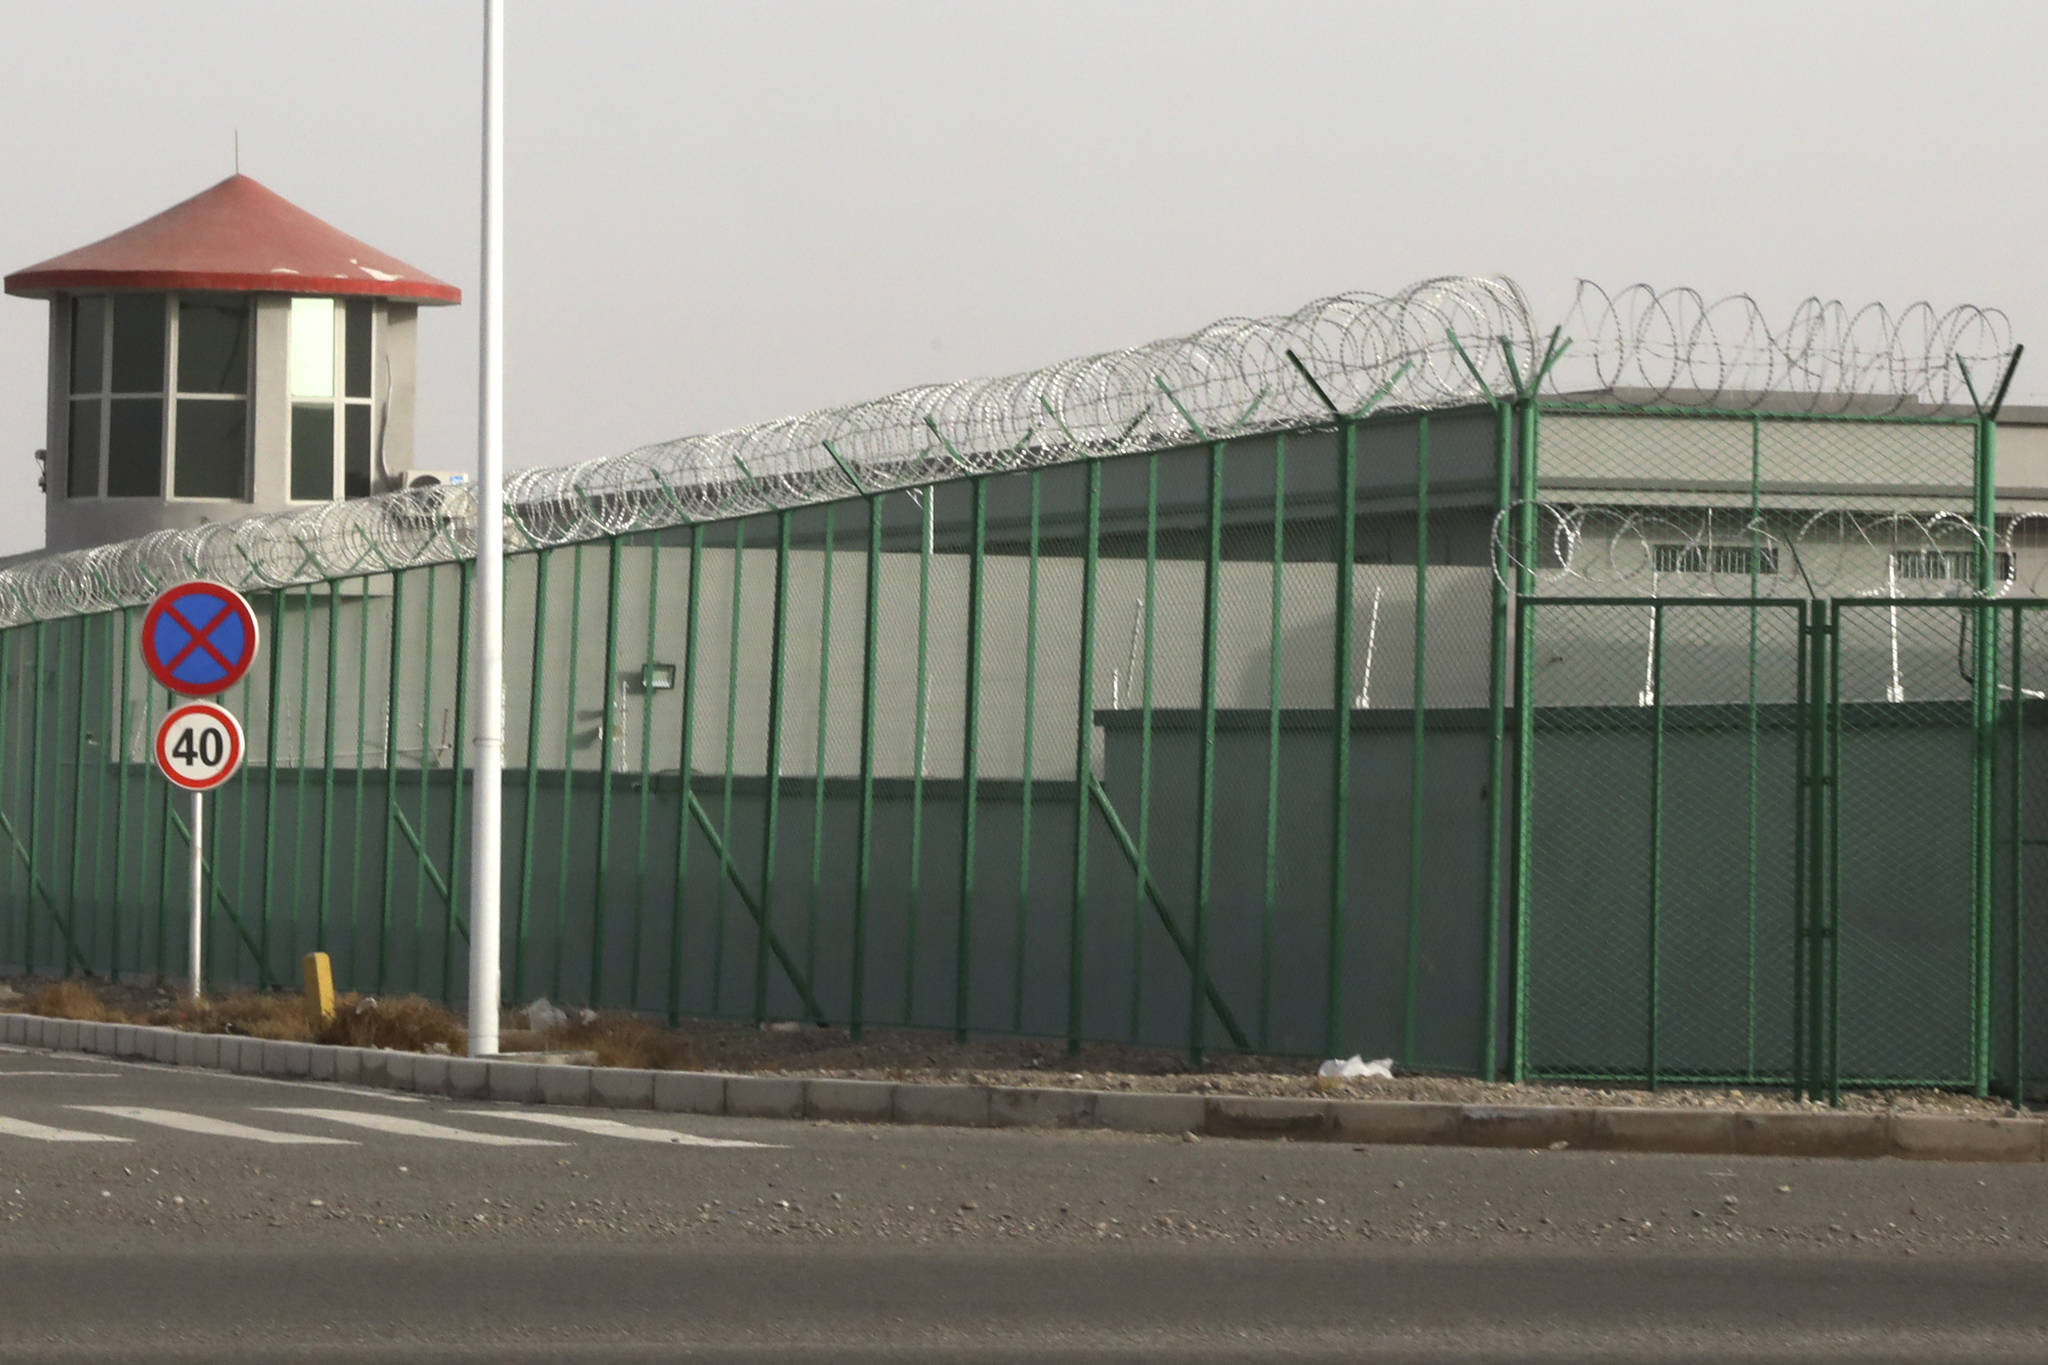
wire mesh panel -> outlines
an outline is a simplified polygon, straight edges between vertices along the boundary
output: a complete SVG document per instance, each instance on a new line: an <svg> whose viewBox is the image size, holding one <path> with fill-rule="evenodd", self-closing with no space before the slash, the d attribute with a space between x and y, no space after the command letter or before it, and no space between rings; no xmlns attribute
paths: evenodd
<svg viewBox="0 0 2048 1365"><path fill-rule="evenodd" d="M1814 598L1932 594L1970 585L1979 544L1995 549L1972 521L1977 426L1969 420L1785 416L1761 413L1650 412L1577 406L1542 411L1537 533L1525 557L1542 594ZM1999 560L2001 580L2011 574L2011 555Z"/></svg>
<svg viewBox="0 0 2048 1365"><path fill-rule="evenodd" d="M2039 1095L2048 1072L2048 975L2041 970L2048 932L2048 800L2043 800L2042 779L2048 763L2048 603L2024 599L2001 605L1996 617L2000 663L1996 683L1992 841L1995 853L1991 935L1993 941L1991 1071L1996 1086L2008 1095Z"/></svg>
<svg viewBox="0 0 2048 1365"><path fill-rule="evenodd" d="M1825 990L1831 1061L1841 1084L1972 1084L1985 1018L1979 994L1987 985L1984 862L1980 852L1980 734L1976 709L1977 627L1995 608L1919 599L1836 604L1830 712L1833 807L1830 813L1831 927L1836 954Z"/></svg>
<svg viewBox="0 0 2048 1365"><path fill-rule="evenodd" d="M1523 602L1523 647L1535 653L1533 743L1522 759L1531 800L1522 817L1528 875L1523 909L1528 1068L1538 1073L1641 1081L1789 1079L1793 1065L1794 943L1800 908L1801 619L1797 603L1598 599L1582 602Z"/></svg>

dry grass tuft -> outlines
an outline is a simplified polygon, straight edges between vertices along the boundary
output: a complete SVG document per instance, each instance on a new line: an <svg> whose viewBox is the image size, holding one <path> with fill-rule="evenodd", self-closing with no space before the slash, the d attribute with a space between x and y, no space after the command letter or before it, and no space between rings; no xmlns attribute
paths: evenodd
<svg viewBox="0 0 2048 1365"><path fill-rule="evenodd" d="M423 1051L437 1044L458 1055L467 1051L467 1033L452 1013L418 996L402 996L381 999L350 994L337 996L335 1016L315 1041L344 1046Z"/></svg>
<svg viewBox="0 0 2048 1365"><path fill-rule="evenodd" d="M296 994L244 992L194 1001L186 999L151 1016L149 1023L203 1033L225 1033L279 1041L314 1041L314 1035L305 1011L303 997Z"/></svg>
<svg viewBox="0 0 2048 1365"><path fill-rule="evenodd" d="M651 1021L627 1014L600 1014L586 1023L574 1019L543 1034L546 1050L594 1052L599 1066L671 1070L698 1069L698 1057L687 1039Z"/></svg>
<svg viewBox="0 0 2048 1365"><path fill-rule="evenodd" d="M75 980L64 980L39 988L25 999L24 1008L26 1012L48 1018L58 1018L94 1022L133 1022L125 1013L109 1009L91 986Z"/></svg>

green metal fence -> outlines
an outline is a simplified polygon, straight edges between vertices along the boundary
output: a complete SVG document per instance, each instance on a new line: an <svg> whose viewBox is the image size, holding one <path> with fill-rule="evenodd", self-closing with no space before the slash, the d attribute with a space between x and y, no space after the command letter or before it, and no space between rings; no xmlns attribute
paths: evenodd
<svg viewBox="0 0 2048 1365"><path fill-rule="evenodd" d="M2023 785L2048 657L2034 603L1998 599L1990 415L1868 419L1537 403L1540 364L1522 392L1465 410L1332 413L1322 425L1239 435L1193 427L1194 445L985 474L927 425L954 474L929 485L523 552L507 568L506 990L648 1012L1130 1041L1186 1050L1379 1055L1442 1071L1666 1082L2002 1085L2039 1073L2026 874L2041 820ZM225 700L246 723L250 757L207 821L214 982L288 980L298 953L326 948L345 988L459 999L464 989L472 573L462 561L290 587L257 598L266 638L258 666ZM0 632L0 958L43 970L170 973L183 960L185 812L145 761L167 701L133 663L137 610L36 622ZM1968 596L1910 596L1944 577Z"/></svg>

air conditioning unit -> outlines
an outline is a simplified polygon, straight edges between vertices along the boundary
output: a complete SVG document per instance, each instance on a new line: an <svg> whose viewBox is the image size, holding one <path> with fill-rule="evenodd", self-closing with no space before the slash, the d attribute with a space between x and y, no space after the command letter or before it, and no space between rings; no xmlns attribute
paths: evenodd
<svg viewBox="0 0 2048 1365"><path fill-rule="evenodd" d="M467 484L471 477L467 472L440 470L415 470L404 472L399 487L404 490L450 485Z"/></svg>

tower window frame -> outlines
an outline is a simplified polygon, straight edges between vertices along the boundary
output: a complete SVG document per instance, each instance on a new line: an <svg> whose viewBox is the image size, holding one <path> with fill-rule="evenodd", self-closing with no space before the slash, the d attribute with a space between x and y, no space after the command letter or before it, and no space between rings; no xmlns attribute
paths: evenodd
<svg viewBox="0 0 2048 1365"><path fill-rule="evenodd" d="M376 368L386 313L380 301L368 297L294 296L287 328L287 399L290 415L286 500L296 506L366 497L381 491L376 485L378 422Z"/></svg>
<svg viewBox="0 0 2048 1365"><path fill-rule="evenodd" d="M69 501L154 501L185 503L244 504L252 500L252 410L255 373L253 300L243 294L137 291L67 295L65 479L63 496ZM180 409L187 406L196 431L200 405L208 405L213 417L230 407L239 408L239 489L233 494L178 492L178 430ZM182 311L187 304L230 308L240 317L240 392L184 388L180 372ZM116 385L119 355L137 322L136 313L149 314L157 349L154 386ZM148 487L115 476L136 472L117 465L115 445L123 431L138 432L154 425L153 433L124 456L140 459L146 446L155 449ZM97 356L93 373L80 373L80 319L89 310L96 314ZM139 350L147 358L151 347L145 339Z"/></svg>

